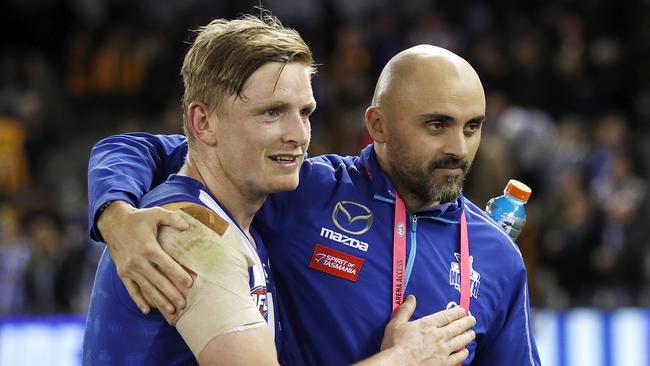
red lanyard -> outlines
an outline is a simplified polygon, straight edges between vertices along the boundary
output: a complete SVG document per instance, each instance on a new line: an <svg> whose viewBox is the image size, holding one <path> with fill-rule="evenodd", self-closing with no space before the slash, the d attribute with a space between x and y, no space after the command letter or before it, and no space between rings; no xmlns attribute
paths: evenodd
<svg viewBox="0 0 650 366"><path fill-rule="evenodd" d="M394 234L393 261L392 308L393 313L403 301L405 283L406 249L406 212L405 205L403 201L395 191L395 207ZM469 313L470 291L469 244L466 218L464 209L461 214L460 229L460 241L461 261L460 265L461 277L461 292L460 305Z"/></svg>

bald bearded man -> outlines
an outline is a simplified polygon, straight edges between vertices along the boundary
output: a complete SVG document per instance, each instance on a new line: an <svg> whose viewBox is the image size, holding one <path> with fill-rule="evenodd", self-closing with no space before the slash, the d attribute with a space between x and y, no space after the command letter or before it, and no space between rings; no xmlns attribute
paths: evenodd
<svg viewBox="0 0 650 366"><path fill-rule="evenodd" d="M485 96L479 77L465 60L446 50L427 44L405 50L391 59L381 74L370 106L365 115L367 128L374 141L356 157L327 155L306 159L301 169L299 188L295 191L270 195L255 219L254 224L267 244L273 272L280 295L286 333L286 358L296 364L345 365L362 359L380 350L384 328L405 294L415 294L419 303L413 317L417 319L439 310L460 305L469 310L476 319L475 338L468 346L464 365L540 365L532 330L526 273L521 254L509 237L477 206L463 196L462 186L480 143L482 124L485 118ZM106 204L109 191L128 192L122 200L134 204L140 188L158 185L158 177L173 173L186 147L183 137L140 135L136 137L122 136L129 146L97 154L111 142L110 138L98 144L91 157L89 176L92 214L98 219L98 208ZM133 212L121 205L99 217L103 235L125 244L130 238L152 234L129 231L126 225ZM442 346L448 356L458 349L458 337L441 334L440 339L430 339L432 346ZM431 364L452 364L447 357ZM134 177L133 166L140 168Z"/></svg>

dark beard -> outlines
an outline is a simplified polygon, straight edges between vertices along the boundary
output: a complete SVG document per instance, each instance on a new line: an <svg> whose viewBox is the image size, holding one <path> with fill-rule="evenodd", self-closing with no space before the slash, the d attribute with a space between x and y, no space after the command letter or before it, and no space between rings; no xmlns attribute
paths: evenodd
<svg viewBox="0 0 650 366"><path fill-rule="evenodd" d="M465 160L450 156L430 163L425 172L420 171L414 164L396 164L392 166L392 180L394 185L403 188L422 204L426 204L430 202L440 202L440 204L451 202L456 200L459 196L463 186L463 182L469 170L469 163ZM431 178L436 168L461 168L463 172L461 176L447 177L443 183L436 182Z"/></svg>

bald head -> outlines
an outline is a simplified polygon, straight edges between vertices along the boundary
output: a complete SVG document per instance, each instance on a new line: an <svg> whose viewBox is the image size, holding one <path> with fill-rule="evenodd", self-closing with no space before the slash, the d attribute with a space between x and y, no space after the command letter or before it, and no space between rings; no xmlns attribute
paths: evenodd
<svg viewBox="0 0 650 366"><path fill-rule="evenodd" d="M430 45L418 45L405 50L394 56L383 69L376 86L372 101L373 106L379 107L388 100L403 94L408 89L416 89L424 85L436 87L444 87L453 82L467 84L477 87L482 91L482 87L478 75L469 63L461 57L446 49Z"/></svg>
<svg viewBox="0 0 650 366"><path fill-rule="evenodd" d="M464 178L473 160L480 143L481 127L485 117L485 96L479 77L467 61L447 50L429 45L421 45L403 51L391 59L382 72L377 84L372 104L366 111L366 125L374 143L374 149L380 165L387 174L411 211L454 200L459 196Z"/></svg>

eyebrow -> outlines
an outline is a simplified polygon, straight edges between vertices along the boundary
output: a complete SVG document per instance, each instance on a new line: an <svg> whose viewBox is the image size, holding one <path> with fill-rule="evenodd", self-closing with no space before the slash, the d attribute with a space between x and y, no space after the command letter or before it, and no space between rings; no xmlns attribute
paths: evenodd
<svg viewBox="0 0 650 366"><path fill-rule="evenodd" d="M264 104L259 107L253 109L252 112L258 114L270 109L276 109L285 110L289 108L290 104L285 102L277 101L275 102L271 102ZM316 105L316 101L312 101L305 104L299 109L309 108L315 111Z"/></svg>
<svg viewBox="0 0 650 366"><path fill-rule="evenodd" d="M425 114L421 114L420 117L423 120L429 121L430 120L441 120L447 122L452 122L457 119L451 116L441 113L427 113ZM486 119L485 115L481 115L470 119L465 123L483 123Z"/></svg>
<svg viewBox="0 0 650 366"><path fill-rule="evenodd" d="M285 102L269 102L271 103L264 104L258 107L253 109L252 112L256 114L272 109L278 109L283 110L288 108L289 104Z"/></svg>

